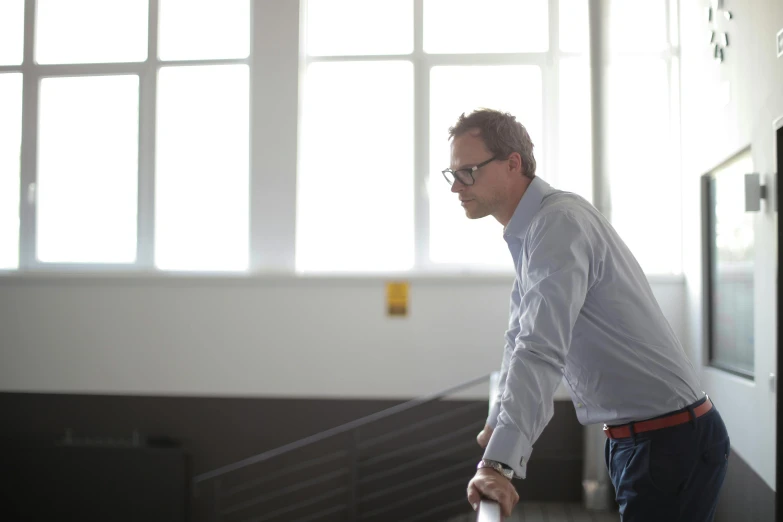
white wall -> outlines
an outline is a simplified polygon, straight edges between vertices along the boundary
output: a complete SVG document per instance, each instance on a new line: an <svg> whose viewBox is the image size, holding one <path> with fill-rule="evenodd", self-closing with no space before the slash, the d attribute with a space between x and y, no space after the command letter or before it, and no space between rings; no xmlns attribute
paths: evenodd
<svg viewBox="0 0 783 522"><path fill-rule="evenodd" d="M713 397L727 424L734 450L774 489L775 485L775 393L770 389L768 375L776 371L775 325L777 320L775 296L777 261L777 242L776 215L767 204L755 219L756 246L755 297L755 381L732 376L705 366L704 302L702 298L701 235L699 177L748 146L752 147L754 168L770 182L769 175L775 171L774 132L773 121L783 115L783 60L775 57L775 33L783 27L783 3L779 0L724 0L724 6L734 14L732 22L721 19L721 23L730 36L723 65L711 60L705 2L681 0L682 111L684 231L684 255L687 289L689 334L687 343L693 359L700 365L704 389Z"/></svg>
<svg viewBox="0 0 783 522"><path fill-rule="evenodd" d="M408 398L440 390L493 371L499 366L511 281L507 276L470 276L413 277L410 318L389 320L384 314L384 279L379 277L298 278L288 274L293 271L296 173L298 100L300 66L299 3L294 0L254 0L252 122L252 166L254 182L251 187L251 277L196 277L169 275L0 275L0 390L107 393ZM684 284L678 279L654 280L654 289L676 332L684 338ZM475 397L487 397L488 384L473 391ZM568 398L561 388L558 398Z"/></svg>
<svg viewBox="0 0 783 522"><path fill-rule="evenodd" d="M376 277L338 278L215 278L70 275L0 277L0 390L5 391L313 397L408 398L438 391L498 369L506 324L511 279L506 277L421 277L411 279L410 314L407 318L388 318L384 310L385 280ZM661 280L653 287L677 334L684 335L684 297L682 282ZM470 396L486 399L489 383L476 388Z"/></svg>

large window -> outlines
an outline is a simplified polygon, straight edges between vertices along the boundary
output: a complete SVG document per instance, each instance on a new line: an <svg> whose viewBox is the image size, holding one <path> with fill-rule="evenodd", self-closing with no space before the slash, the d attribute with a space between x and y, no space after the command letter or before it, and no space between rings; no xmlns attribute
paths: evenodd
<svg viewBox="0 0 783 522"><path fill-rule="evenodd" d="M591 197L590 89L588 55L587 0L489 0L481 2L446 0L307 0L306 5L306 58L298 187L296 268L301 271L339 271L489 269L512 269L499 224L490 218L468 221L439 172L449 165L448 129L462 113L486 106L510 112L527 127L535 146L539 175L555 185ZM499 31L498 20L509 22Z"/></svg>
<svg viewBox="0 0 783 522"><path fill-rule="evenodd" d="M611 221L647 273L668 274L681 272L681 209L679 139L679 57L675 1L657 0L646 3L642 12L638 4L624 0L605 0L609 12L608 37L608 75L606 79L605 136L605 161L611 198Z"/></svg>
<svg viewBox="0 0 783 522"><path fill-rule="evenodd" d="M462 113L486 106L513 113L527 128L534 142L539 176L556 187L593 199L589 0L207 0L5 0L0 9L0 270L106 269L187 271L364 272L426 271L436 272L512 270L500 225L491 218L469 221L439 172L449 164L448 129ZM672 0L655 0L645 6L644 17L620 0L603 0L610 16L604 136L612 221L649 274L680 272L680 219L677 85L678 53Z"/></svg>
<svg viewBox="0 0 783 522"><path fill-rule="evenodd" d="M13 269L19 266L19 228L20 165L22 122L22 92L23 80L20 68L23 58L23 38L24 4L23 0L10 0L0 3L0 269Z"/></svg>
<svg viewBox="0 0 783 522"><path fill-rule="evenodd" d="M124 267L181 270L241 270L248 266L250 2L246 0L195 3L185 0L115 0L7 0L0 5L0 249L0 268Z"/></svg>
<svg viewBox="0 0 783 522"><path fill-rule="evenodd" d="M14 268L18 266L19 223L19 171L21 135L22 75L18 73L5 73L0 75L0 112L3 116L0 120L0 268Z"/></svg>

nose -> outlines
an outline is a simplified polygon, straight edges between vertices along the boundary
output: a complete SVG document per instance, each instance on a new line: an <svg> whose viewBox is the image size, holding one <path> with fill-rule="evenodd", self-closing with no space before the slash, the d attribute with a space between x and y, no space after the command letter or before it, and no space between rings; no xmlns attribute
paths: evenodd
<svg viewBox="0 0 783 522"><path fill-rule="evenodd" d="M455 193L459 193L465 189L465 185L458 179L455 179L451 186L451 192Z"/></svg>

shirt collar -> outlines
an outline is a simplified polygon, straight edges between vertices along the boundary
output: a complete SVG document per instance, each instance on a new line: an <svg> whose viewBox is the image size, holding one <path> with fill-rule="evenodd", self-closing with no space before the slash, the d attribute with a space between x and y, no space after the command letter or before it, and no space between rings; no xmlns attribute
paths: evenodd
<svg viewBox="0 0 783 522"><path fill-rule="evenodd" d="M504 230L504 237L508 238L513 237L519 238L523 237L529 226L533 218L540 208L543 200L553 190L549 184L539 177L535 177L528 186L525 191L511 219Z"/></svg>

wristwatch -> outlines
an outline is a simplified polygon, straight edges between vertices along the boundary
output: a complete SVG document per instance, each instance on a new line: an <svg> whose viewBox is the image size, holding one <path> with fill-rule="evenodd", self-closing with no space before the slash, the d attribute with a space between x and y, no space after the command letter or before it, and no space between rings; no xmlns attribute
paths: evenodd
<svg viewBox="0 0 783 522"><path fill-rule="evenodd" d="M499 462L491 460L483 459L477 464L477 469L485 468L489 468L493 469L498 472L502 475L509 480L512 480L514 476L514 471L509 467Z"/></svg>

